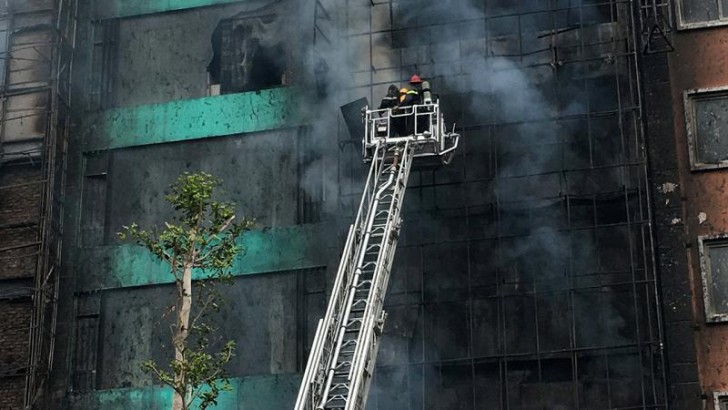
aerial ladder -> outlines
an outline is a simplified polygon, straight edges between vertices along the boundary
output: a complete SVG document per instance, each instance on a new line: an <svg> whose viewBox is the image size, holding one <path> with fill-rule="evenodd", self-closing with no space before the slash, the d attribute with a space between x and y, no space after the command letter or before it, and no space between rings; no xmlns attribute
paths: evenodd
<svg viewBox="0 0 728 410"><path fill-rule="evenodd" d="M461 137L453 131L446 131L438 101L432 101L426 93L424 104L400 108L377 110L367 108L362 109L365 132L362 145L364 161L371 164L355 221L350 227L325 316L319 320L304 375L294 410L364 410L386 314L383 305L402 221L400 215L409 176L414 162L419 166L448 164Z"/></svg>

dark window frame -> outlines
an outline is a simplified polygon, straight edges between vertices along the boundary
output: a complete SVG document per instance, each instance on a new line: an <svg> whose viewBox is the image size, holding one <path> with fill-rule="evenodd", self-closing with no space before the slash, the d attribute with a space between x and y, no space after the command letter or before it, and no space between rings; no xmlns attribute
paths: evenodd
<svg viewBox="0 0 728 410"><path fill-rule="evenodd" d="M683 100L684 105L685 125L687 136L690 166L691 171L711 170L714 169L728 168L728 159L714 163L700 162L697 150L698 143L697 126L696 103L702 100L728 99L728 85L723 87L692 89L684 91ZM728 125L728 117L726 121Z"/></svg>
<svg viewBox="0 0 728 410"><path fill-rule="evenodd" d="M716 235L707 235L698 237L699 253L701 276L705 317L708 323L719 323L728 322L728 310L723 313L715 312L713 308L712 299L712 277L710 257L710 249L720 247L728 247L728 232Z"/></svg>
<svg viewBox="0 0 728 410"><path fill-rule="evenodd" d="M716 0L718 11L720 18L702 21L686 22L684 17L683 2L692 0L676 0L675 3L677 28L681 31L695 29L728 25L728 10L723 10L722 0Z"/></svg>

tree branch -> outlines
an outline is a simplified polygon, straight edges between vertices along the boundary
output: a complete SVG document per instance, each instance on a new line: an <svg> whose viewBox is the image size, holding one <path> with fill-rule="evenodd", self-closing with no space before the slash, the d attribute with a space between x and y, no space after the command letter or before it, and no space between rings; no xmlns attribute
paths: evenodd
<svg viewBox="0 0 728 410"><path fill-rule="evenodd" d="M210 305L210 304L214 302L216 294L209 294L206 301L204 303L199 309L197 313L193 319L190 323L190 329L194 329L194 327L198 320L200 318Z"/></svg>
<svg viewBox="0 0 728 410"><path fill-rule="evenodd" d="M235 215L230 216L223 224L213 235L217 235L223 233L228 228L235 218ZM198 264L205 261L213 252L213 249L203 254L200 252L201 256L195 259L195 263ZM224 244L228 239L222 241Z"/></svg>
<svg viewBox="0 0 728 410"><path fill-rule="evenodd" d="M174 388L174 382L171 382L167 381L168 377L162 372L158 369L155 363L152 363L152 365L147 366L154 374L162 383Z"/></svg>
<svg viewBox="0 0 728 410"><path fill-rule="evenodd" d="M222 374L223 370L223 366L218 366L210 375L200 380L198 384L200 386L194 393L192 397L195 398L199 398L202 391L206 386L211 384ZM224 363L228 363L232 356L232 348L226 352L225 356L221 362Z"/></svg>
<svg viewBox="0 0 728 410"><path fill-rule="evenodd" d="M227 219L218 231L217 234L221 233L226 230L235 218L235 215L233 215Z"/></svg>

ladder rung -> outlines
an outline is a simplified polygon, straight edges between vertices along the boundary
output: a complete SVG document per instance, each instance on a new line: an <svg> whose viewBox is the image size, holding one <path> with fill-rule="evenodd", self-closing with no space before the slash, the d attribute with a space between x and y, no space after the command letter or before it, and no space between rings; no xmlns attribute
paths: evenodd
<svg viewBox="0 0 728 410"><path fill-rule="evenodd" d="M371 280L365 280L363 281L362 281L358 284L354 286L358 289L361 289L362 286L367 285L371 285Z"/></svg>

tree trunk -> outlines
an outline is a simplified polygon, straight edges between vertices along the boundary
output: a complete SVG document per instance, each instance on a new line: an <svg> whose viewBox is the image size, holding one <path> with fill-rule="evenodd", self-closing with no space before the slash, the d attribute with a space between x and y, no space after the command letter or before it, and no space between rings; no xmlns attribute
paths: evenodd
<svg viewBox="0 0 728 410"><path fill-rule="evenodd" d="M189 326L192 298L192 270L193 262L185 264L183 272L182 283L182 292L177 313L177 325L174 337L175 356L175 360L179 362L184 362L183 350L185 349L190 330ZM182 395L175 390L172 410L186 410L190 403L187 403L187 394ZM175 374L175 386L180 390L187 391L187 376L183 370L180 374Z"/></svg>

